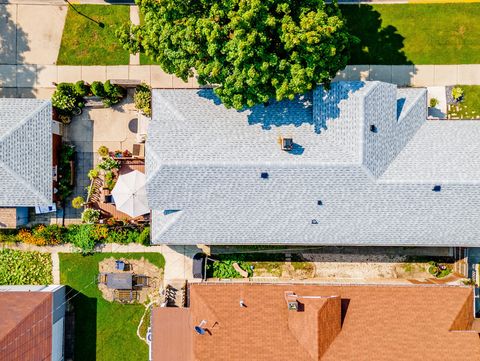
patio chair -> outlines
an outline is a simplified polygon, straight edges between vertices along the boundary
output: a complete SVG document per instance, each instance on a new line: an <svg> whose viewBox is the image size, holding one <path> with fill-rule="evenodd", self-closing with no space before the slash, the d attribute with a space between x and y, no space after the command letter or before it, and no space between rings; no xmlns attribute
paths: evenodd
<svg viewBox="0 0 480 361"><path fill-rule="evenodd" d="M125 269L125 262L120 260L116 260L115 263L115 269L118 270L124 271Z"/></svg>
<svg viewBox="0 0 480 361"><path fill-rule="evenodd" d="M134 287L149 287L149 277L144 275L134 275L133 280Z"/></svg>
<svg viewBox="0 0 480 361"><path fill-rule="evenodd" d="M97 279L97 283L100 284L106 284L107 282L107 274L103 273L99 273L101 274L98 274Z"/></svg>
<svg viewBox="0 0 480 361"><path fill-rule="evenodd" d="M113 195L111 194L103 194L103 200L102 198L103 203L110 204L114 204L114 202Z"/></svg>

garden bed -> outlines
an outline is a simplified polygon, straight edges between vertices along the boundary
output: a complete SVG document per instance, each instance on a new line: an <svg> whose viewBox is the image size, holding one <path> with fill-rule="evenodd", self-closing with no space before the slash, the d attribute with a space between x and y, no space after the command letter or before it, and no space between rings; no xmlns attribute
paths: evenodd
<svg viewBox="0 0 480 361"><path fill-rule="evenodd" d="M448 119L458 119L462 120L469 119L480 119L480 85L458 85L454 86L446 86L447 108L447 113ZM454 88L460 88L463 92L462 97L458 100L454 99L452 92Z"/></svg>
<svg viewBox="0 0 480 361"><path fill-rule="evenodd" d="M274 277L290 279L301 279L313 277L315 273L315 268L313 263L305 261L299 254L293 254L290 261L288 263L284 253L238 253L234 254L223 254L213 255L209 258L216 260L208 264L207 271L207 278L220 278L224 279L231 278L243 278L234 268L235 262L240 268L248 273L248 277Z"/></svg>
<svg viewBox="0 0 480 361"><path fill-rule="evenodd" d="M7 249L0 249L0 285L47 285L53 283L52 274L52 265L51 256L49 253L29 252Z"/></svg>

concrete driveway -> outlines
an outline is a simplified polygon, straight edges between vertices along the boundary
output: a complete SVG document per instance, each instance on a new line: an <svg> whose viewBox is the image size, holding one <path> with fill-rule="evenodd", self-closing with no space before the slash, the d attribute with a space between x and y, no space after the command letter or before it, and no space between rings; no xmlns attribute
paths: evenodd
<svg viewBox="0 0 480 361"><path fill-rule="evenodd" d="M67 12L67 6L45 5L32 5L0 4L0 64L32 64L51 65L56 63L58 52L60 47L62 34Z"/></svg>

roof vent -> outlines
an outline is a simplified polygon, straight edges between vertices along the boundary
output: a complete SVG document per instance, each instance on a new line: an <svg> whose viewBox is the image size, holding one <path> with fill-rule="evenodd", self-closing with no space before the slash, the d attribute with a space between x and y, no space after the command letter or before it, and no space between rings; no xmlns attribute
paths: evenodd
<svg viewBox="0 0 480 361"><path fill-rule="evenodd" d="M291 151L293 148L293 138L290 137L288 138L281 137L281 149L285 151Z"/></svg>
<svg viewBox="0 0 480 361"><path fill-rule="evenodd" d="M314 225L318 224L318 221L316 219L312 219L311 224L316 224Z"/></svg>
<svg viewBox="0 0 480 361"><path fill-rule="evenodd" d="M370 131L373 133L378 133L378 130L376 126L372 124L371 126L370 124Z"/></svg>
<svg viewBox="0 0 480 361"><path fill-rule="evenodd" d="M323 205L323 202L320 200L318 200L317 203L320 207L321 206Z"/></svg>
<svg viewBox="0 0 480 361"><path fill-rule="evenodd" d="M298 311L299 307L298 306L297 296L294 292L290 291L286 291L284 294L286 302L287 302L287 307L289 311Z"/></svg>
<svg viewBox="0 0 480 361"><path fill-rule="evenodd" d="M261 172L261 178L263 179L267 179L269 178L269 174L266 172Z"/></svg>
<svg viewBox="0 0 480 361"><path fill-rule="evenodd" d="M441 190L441 185L435 185L432 190L432 191L436 192L440 192Z"/></svg>
<svg viewBox="0 0 480 361"><path fill-rule="evenodd" d="M195 332L196 332L200 335L204 335L206 332L203 326L205 326L207 322L206 320L202 320L199 325L195 326L194 328Z"/></svg>

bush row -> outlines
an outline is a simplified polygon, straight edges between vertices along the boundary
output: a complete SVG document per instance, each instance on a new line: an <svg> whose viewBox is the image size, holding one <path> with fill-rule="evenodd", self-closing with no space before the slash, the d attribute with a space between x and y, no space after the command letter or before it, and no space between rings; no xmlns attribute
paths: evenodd
<svg viewBox="0 0 480 361"><path fill-rule="evenodd" d="M64 227L57 225L39 225L29 229L27 228L16 231L2 231L0 234L0 240L6 242L21 242L41 246L49 246L70 243L83 253L88 253L93 252L95 245L99 243L117 243L122 244L137 243L145 245L150 245L150 231L149 227L116 226L112 227L105 225L82 224Z"/></svg>

